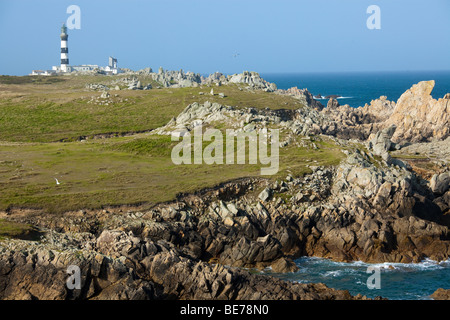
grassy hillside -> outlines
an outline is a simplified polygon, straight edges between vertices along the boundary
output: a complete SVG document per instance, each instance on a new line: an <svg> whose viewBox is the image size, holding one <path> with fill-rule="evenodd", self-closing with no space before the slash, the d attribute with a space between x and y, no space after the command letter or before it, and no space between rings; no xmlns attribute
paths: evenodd
<svg viewBox="0 0 450 320"><path fill-rule="evenodd" d="M297 101L291 98L263 92L251 92L239 89L237 85L213 87L216 94L220 92L226 94L225 98L209 95L211 88L206 87L200 88L156 89L143 91L123 90L118 91L110 90L111 96L108 100L99 98L102 92L88 91L85 88L86 83L107 83L116 78L105 76L40 77L36 77L45 84L37 84L33 77L12 77L17 79L10 79L3 76L0 80L0 141L41 142L48 142L77 140L80 136L91 136L100 134L138 132L152 130L165 124L173 117L177 115L190 103L210 101L233 106L279 109L296 109L302 106ZM92 98L98 98L98 102L107 101L108 105L92 102ZM143 85L151 80L142 80ZM202 91L206 95L199 95Z"/></svg>
<svg viewBox="0 0 450 320"><path fill-rule="evenodd" d="M98 134L150 130L163 125L192 102L215 101L228 105L247 106L258 108L296 108L301 107L295 99L262 92L255 93L242 91L236 86L213 88L217 92L224 92L227 97L222 99L216 96L199 95L199 92L209 92L210 88L156 89L146 91L111 91L111 99L116 102L109 106L87 103L91 96L99 96L100 92L87 92L84 88L87 82L111 81L106 77L61 77L62 81L53 80L42 84L29 79L0 81L0 184L0 211L14 207L41 208L53 213L84 208L100 208L104 206L127 204L153 204L174 199L179 192L190 192L237 178L260 175L260 165L174 165L170 159L171 150L175 143L170 141L170 137L141 133L130 136L78 141L77 137ZM331 141L319 141L315 141L319 149L299 148L292 145L280 150L280 172L271 179L285 177L288 171L297 176L308 171L307 164L329 165L338 163L343 155ZM57 186L55 177L61 182Z"/></svg>

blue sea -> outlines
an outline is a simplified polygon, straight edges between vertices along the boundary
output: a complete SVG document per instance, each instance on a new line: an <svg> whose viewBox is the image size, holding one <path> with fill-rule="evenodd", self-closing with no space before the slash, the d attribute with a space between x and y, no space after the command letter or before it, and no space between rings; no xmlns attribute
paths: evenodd
<svg viewBox="0 0 450 320"><path fill-rule="evenodd" d="M331 288L348 290L352 295L361 294L371 298L379 296L393 300L430 300L430 295L439 288L450 289L450 260L439 263L431 260L424 260L423 262L410 264L394 263L369 264L361 262L353 262L349 263L335 262L327 259L312 257L303 257L295 261L300 270L294 273L280 274L271 274L282 279L300 283L323 283ZM368 267L378 267L380 271L380 289L369 289L367 285L368 279L374 273L367 273Z"/></svg>
<svg viewBox="0 0 450 320"><path fill-rule="evenodd" d="M381 96L387 96L388 100L393 101L397 101L400 96L413 85L421 81L430 80L435 80L435 87L432 93L433 98L438 99L443 97L446 93L450 93L450 71L426 71L416 72L365 72L343 73L288 73L282 74L260 73L265 80L275 83L279 89L286 89L296 86L301 89L306 88L315 96L319 94L323 97L330 95L337 95L342 96L338 100L341 105L347 104L355 108L364 105L372 100L377 99ZM317 99L326 106L328 99Z"/></svg>
<svg viewBox="0 0 450 320"><path fill-rule="evenodd" d="M429 296L438 288L450 289L450 261L438 263L434 261L428 260L415 264L388 263L373 265L360 262L342 263L320 258L304 257L295 261L300 269L297 273L272 274L283 279L303 283L324 283L330 287L338 289L345 289L354 295L359 293L372 298L379 296L395 300L415 300L430 299ZM283 74L260 74L265 80L275 83L279 89L286 89L296 86L301 89L306 88L315 96L319 94L324 97L328 95L337 95L342 96L338 100L341 105L346 104L356 108L382 96L387 96L388 100L397 101L400 96L413 85L421 81L430 80L435 80L435 87L431 95L436 99L442 98L445 94L450 92L450 71L429 71L427 72L387 72L357 73L323 73ZM368 289L367 280L371 274L366 273L368 266L380 267L381 289ZM322 104L326 105L328 99L321 99Z"/></svg>

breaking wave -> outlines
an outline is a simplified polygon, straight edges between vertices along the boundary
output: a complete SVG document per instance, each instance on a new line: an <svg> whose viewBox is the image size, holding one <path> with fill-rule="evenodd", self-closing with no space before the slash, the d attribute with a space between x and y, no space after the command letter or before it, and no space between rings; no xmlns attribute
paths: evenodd
<svg viewBox="0 0 450 320"><path fill-rule="evenodd" d="M295 261L299 268L298 272L286 274L272 274L275 276L287 280L299 283L323 283L332 288L349 290L351 294L355 295L360 293L372 298L380 296L390 299L406 300L413 299L430 299L430 295L439 288L450 288L450 259L445 261L439 262L430 259L426 259L418 263L390 263L390 262L371 264L360 261L348 262L337 262L323 258L311 257L303 257ZM381 281L381 290L370 290L367 286L368 277L373 273L368 271L369 267L379 268Z"/></svg>

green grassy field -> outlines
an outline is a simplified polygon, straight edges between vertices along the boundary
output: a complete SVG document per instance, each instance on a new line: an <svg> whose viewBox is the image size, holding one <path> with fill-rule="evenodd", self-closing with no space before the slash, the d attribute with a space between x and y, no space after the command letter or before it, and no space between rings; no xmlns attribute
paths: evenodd
<svg viewBox="0 0 450 320"><path fill-rule="evenodd" d="M296 109L301 107L299 102L289 97L281 96L263 92L240 91L236 85L213 87L216 93L222 92L227 96L223 98L206 94L212 89L207 87L166 89L156 89L143 91L137 90L129 90L111 91L111 103L107 106L87 102L93 97L100 97L101 92L86 91L85 83L110 82L113 78L106 76L88 76L56 77L63 80L46 80L43 84L29 83L30 79L18 84L19 80L4 79L0 75L0 141L41 142L52 142L64 140L68 141L77 139L81 136L91 136L99 134L138 132L151 130L164 125L173 117L178 115L182 111L191 103L196 102L202 103L208 101L239 107L269 108L274 109ZM205 95L198 94L203 91ZM53 77L42 77L48 79Z"/></svg>
<svg viewBox="0 0 450 320"><path fill-rule="evenodd" d="M172 147L176 144L169 137L143 133L128 136L78 141L76 137L121 132L147 131L162 126L192 102L216 101L222 104L260 108L301 108L296 100L264 92L256 93L241 91L235 86L215 88L216 92L224 92L228 97L223 99L199 94L197 92L209 92L208 88L156 89L145 91L116 91L120 98L129 100L108 106L87 104L88 97L101 95L97 92L86 92L84 88L86 81L91 82L103 80L96 77L62 77L63 80L37 84L28 79L9 81L14 83L8 84L0 79L0 163L0 210L11 208L35 208L54 213L87 208L98 208L117 205L150 205L174 199L178 193L191 192L234 179L260 175L260 165L173 165L170 156ZM322 165L338 164L343 155L331 141L318 141L319 149L301 148L291 145L280 150L280 171L270 179L284 178L288 171L295 175L301 175L308 171L307 164ZM55 178L61 182L57 186Z"/></svg>

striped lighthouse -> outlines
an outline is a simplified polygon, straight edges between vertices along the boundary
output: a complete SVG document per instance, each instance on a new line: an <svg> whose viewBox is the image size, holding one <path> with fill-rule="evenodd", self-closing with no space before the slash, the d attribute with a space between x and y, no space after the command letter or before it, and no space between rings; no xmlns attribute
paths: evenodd
<svg viewBox="0 0 450 320"><path fill-rule="evenodd" d="M64 72L68 72L69 70L68 46L68 40L67 27L63 23L61 30L61 36L60 34L61 42L61 71Z"/></svg>

